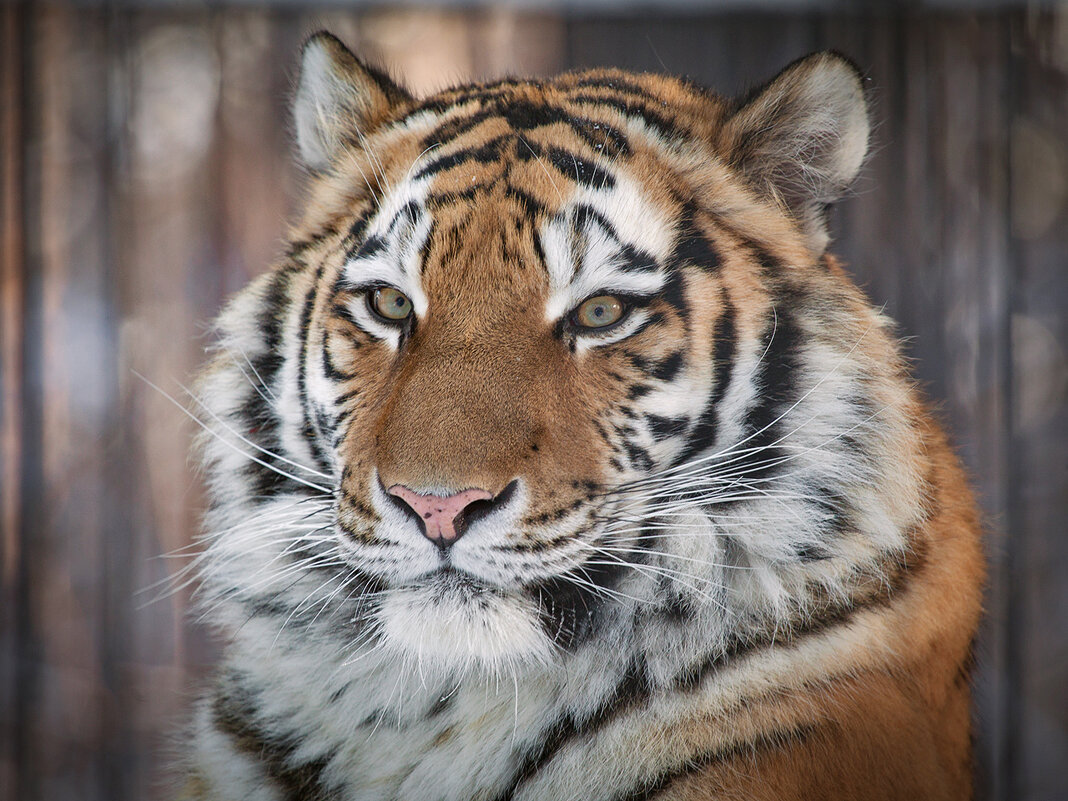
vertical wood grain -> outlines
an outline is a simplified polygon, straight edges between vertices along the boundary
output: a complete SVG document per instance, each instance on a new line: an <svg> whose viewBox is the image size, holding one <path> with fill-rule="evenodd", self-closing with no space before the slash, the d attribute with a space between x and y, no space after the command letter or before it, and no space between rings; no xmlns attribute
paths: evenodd
<svg viewBox="0 0 1068 801"><path fill-rule="evenodd" d="M1012 169L1011 217L1015 265L1012 305L1012 444L1009 549L1011 553L1012 602L1005 622L1015 695L1008 700L1015 724L1010 754L1010 797L1048 801L1063 799L1068 782L1068 582L1065 571L1068 556L1068 387L1068 130L1068 10L1062 6L1019 14L1012 27L1011 138L1010 164Z"/></svg>
<svg viewBox="0 0 1068 801"><path fill-rule="evenodd" d="M0 107L0 798L15 798L19 781L19 748L21 711L19 703L20 618L23 608L20 582L21 550L21 491L23 439L21 402L23 390L23 318L24 284L22 158L25 141L23 106L25 8L10 3L0 10L0 96L5 100Z"/></svg>
<svg viewBox="0 0 1068 801"><path fill-rule="evenodd" d="M20 658L29 689L21 726L20 792L26 797L103 799L114 795L102 768L110 742L111 707L103 655L107 622L104 600L107 573L103 560L103 539L110 534L106 473L109 439L114 430L113 343L110 338L110 284L105 249L107 176L102 169L106 147L106 33L101 13L77 13L58 7L35 14L32 27L33 57L28 84L28 105L35 116L27 159L27 214L35 216L27 244L27 360L33 359L27 402L36 406L24 429L28 440L24 462L23 583L26 629Z"/></svg>
<svg viewBox="0 0 1068 801"><path fill-rule="evenodd" d="M201 490L191 470L188 445L196 428L163 391L190 407L194 405L183 389L210 339L206 326L225 298L227 286L243 280L241 267L230 251L240 240L231 225L222 152L218 154L222 84L218 42L223 36L225 11L189 11L132 12L126 18L121 57L125 101L121 175L110 225L116 233L119 380L126 458L130 465L127 514L130 519L130 604L138 609L124 632L130 639L123 671L138 700L126 724L138 744L130 756L134 771L132 797L166 797L161 771L183 720L189 686L216 652L203 631L187 621L189 593L167 594L147 589L184 563L169 556L187 548L196 532ZM270 214L270 207L255 185L236 185L245 206ZM252 139L269 137L250 120L246 135ZM273 172L269 159L263 171Z"/></svg>

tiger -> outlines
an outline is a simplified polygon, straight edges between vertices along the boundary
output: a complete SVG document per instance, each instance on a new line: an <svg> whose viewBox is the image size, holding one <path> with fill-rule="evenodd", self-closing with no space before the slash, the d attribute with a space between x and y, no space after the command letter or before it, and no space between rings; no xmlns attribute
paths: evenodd
<svg viewBox="0 0 1068 801"><path fill-rule="evenodd" d="M728 99L686 79L605 68L460 85L418 98L325 31L307 39L291 108L297 153L307 179L301 208L276 265L231 299L217 321L218 337L193 393L208 500L198 572L200 612L227 643L216 673L194 709L177 794L188 799L276 801L697 801L701 799L968 799L972 793L970 674L984 578L980 519L962 467L913 378L891 321L864 296L829 249L831 208L848 193L869 151L867 80L849 59L832 51L805 56L747 95Z"/></svg>

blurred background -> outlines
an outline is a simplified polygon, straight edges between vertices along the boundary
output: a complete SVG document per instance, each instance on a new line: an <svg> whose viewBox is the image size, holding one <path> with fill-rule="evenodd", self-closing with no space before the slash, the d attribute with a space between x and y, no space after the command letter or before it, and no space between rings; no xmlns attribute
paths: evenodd
<svg viewBox="0 0 1068 801"><path fill-rule="evenodd" d="M871 298L900 322L917 375L937 403L972 474L986 514L991 573L976 676L978 798L1004 800L1068 799L1068 321L1068 4L1007 2L662 1L620 6L605 0L478 6L288 2L145 0L52 3L0 1L0 361L2 448L0 571L0 799L110 801L164 798L158 779L176 726L219 651L207 632L186 617L187 591L152 603L147 588L183 562L159 557L189 544L204 497L187 452L193 424L132 371L174 392L189 378L208 343L207 326L225 298L273 262L300 191L300 172L291 165L288 105L302 37L324 26L421 92L462 80L602 65L684 74L727 93L741 92L810 50L833 47L853 57L870 77L875 119L874 150L854 195L835 213L835 247Z"/></svg>

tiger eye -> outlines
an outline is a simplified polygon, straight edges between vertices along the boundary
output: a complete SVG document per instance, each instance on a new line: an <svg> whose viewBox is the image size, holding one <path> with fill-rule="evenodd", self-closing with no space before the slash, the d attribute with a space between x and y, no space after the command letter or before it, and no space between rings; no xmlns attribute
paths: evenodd
<svg viewBox="0 0 1068 801"><path fill-rule="evenodd" d="M623 304L619 299L612 296L599 296L587 300L580 305L574 315L574 319L577 324L586 328L601 328L615 323L623 316L624 308Z"/></svg>
<svg viewBox="0 0 1068 801"><path fill-rule="evenodd" d="M399 291L390 287L382 287L375 290L372 300L372 307L380 316L393 321L401 321L405 319L411 314L412 306L410 299Z"/></svg>

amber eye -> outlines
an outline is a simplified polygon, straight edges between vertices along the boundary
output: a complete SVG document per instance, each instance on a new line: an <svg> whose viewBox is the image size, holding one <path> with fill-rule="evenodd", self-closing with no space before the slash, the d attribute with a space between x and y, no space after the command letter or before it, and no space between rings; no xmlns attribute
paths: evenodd
<svg viewBox="0 0 1068 801"><path fill-rule="evenodd" d="M606 295L592 298L585 301L575 311L573 317L575 323L581 327L594 329L608 326L620 320L625 310L623 302L615 297Z"/></svg>
<svg viewBox="0 0 1068 801"><path fill-rule="evenodd" d="M390 287L382 287L375 289L370 299L370 305L376 313L387 320L396 322L403 321L411 315L412 307L410 299L399 291Z"/></svg>

